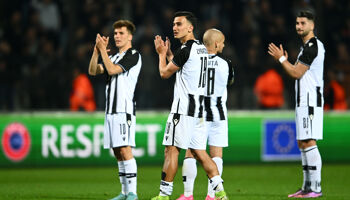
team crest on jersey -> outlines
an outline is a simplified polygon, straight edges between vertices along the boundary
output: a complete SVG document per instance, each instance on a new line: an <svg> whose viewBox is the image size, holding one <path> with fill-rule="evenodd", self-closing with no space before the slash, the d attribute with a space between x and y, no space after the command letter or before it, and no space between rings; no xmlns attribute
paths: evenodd
<svg viewBox="0 0 350 200"><path fill-rule="evenodd" d="M314 116L313 114L310 114L309 118L310 116L310 120L313 120Z"/></svg>
<svg viewBox="0 0 350 200"><path fill-rule="evenodd" d="M314 43L309 43L309 47L311 47L313 44Z"/></svg>
<svg viewBox="0 0 350 200"><path fill-rule="evenodd" d="M30 135L27 129L23 124L14 122L8 125L5 129L2 136L2 145L3 151L5 155L8 159L12 161L17 162L21 161L26 158L30 150L31 144L31 140Z"/></svg>

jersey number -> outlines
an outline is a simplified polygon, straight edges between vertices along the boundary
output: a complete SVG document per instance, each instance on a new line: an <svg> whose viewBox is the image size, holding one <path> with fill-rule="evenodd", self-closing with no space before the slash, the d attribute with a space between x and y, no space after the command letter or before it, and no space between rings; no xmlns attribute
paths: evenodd
<svg viewBox="0 0 350 200"><path fill-rule="evenodd" d="M303 118L303 128L308 128L309 124L308 122L308 118Z"/></svg>
<svg viewBox="0 0 350 200"><path fill-rule="evenodd" d="M207 86L207 95L211 95L214 94L214 90L215 74L215 68L208 68L208 76L207 81L208 79Z"/></svg>
<svg viewBox="0 0 350 200"><path fill-rule="evenodd" d="M204 88L206 83L206 79L207 65L207 57L200 57L201 63L201 67L200 78L198 88Z"/></svg>

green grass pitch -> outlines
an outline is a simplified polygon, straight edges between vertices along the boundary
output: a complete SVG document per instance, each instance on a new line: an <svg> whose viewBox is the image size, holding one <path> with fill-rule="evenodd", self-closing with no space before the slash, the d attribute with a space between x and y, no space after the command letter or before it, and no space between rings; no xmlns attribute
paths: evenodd
<svg viewBox="0 0 350 200"><path fill-rule="evenodd" d="M109 199L118 194L120 190L120 185L117 176L117 169L112 167L77 167L73 168L52 168L10 169L0 169L0 199L12 200L19 199L27 200L32 199L62 200L103 199ZM302 177L301 167L299 163L279 164L274 163L272 164L247 164L225 165L223 177L225 181L224 186L227 193L231 200L263 200L288 199L287 194L295 191L301 185ZM324 196L320 199L341 200L350 199L350 164L326 164L322 168L322 185ZM158 195L161 170L161 166L142 166L139 162L138 171L138 194L140 200L148 200L152 197ZM206 176L202 168L199 168L195 185L194 198L204 200L207 188L207 181ZM183 192L183 188L180 168L174 181L174 190L171 199L175 199Z"/></svg>

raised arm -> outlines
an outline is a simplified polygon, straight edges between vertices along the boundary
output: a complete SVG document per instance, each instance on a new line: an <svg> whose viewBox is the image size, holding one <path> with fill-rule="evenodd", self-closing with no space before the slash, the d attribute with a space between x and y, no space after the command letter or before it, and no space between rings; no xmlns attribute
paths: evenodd
<svg viewBox="0 0 350 200"><path fill-rule="evenodd" d="M294 65L291 64L288 60L288 56L287 51L284 51L282 46L281 44L279 48L275 45L276 44L270 43L268 48L268 52L274 59L279 61L280 62L287 73L289 75L293 78L296 79L300 79L305 73L309 68L308 66L303 64L304 63L299 62Z"/></svg>
<svg viewBox="0 0 350 200"><path fill-rule="evenodd" d="M101 64L98 64L99 51L98 50L96 46L96 44L95 44L93 53L90 60L89 67L88 71L89 75L95 76L96 75L104 73L104 70Z"/></svg>

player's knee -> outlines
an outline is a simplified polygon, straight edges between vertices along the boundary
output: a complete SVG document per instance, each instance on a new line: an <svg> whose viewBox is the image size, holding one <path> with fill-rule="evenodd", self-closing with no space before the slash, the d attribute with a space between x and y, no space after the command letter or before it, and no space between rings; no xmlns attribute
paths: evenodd
<svg viewBox="0 0 350 200"><path fill-rule="evenodd" d="M118 160L128 160L132 158L133 157L132 154L131 148L130 146L126 146L124 147L120 147L112 149L114 150L114 153Z"/></svg>
<svg viewBox="0 0 350 200"><path fill-rule="evenodd" d="M192 154L190 149L188 149L187 151L186 149L185 158L194 158L193 154Z"/></svg>
<svg viewBox="0 0 350 200"><path fill-rule="evenodd" d="M312 139L309 139L305 140L298 140L298 147L301 149L305 149L309 147L317 145L316 144L316 140Z"/></svg>
<svg viewBox="0 0 350 200"><path fill-rule="evenodd" d="M201 163L205 160L209 158L209 155L205 152L207 151L203 150L191 149L191 152L195 159L201 162Z"/></svg>
<svg viewBox="0 0 350 200"><path fill-rule="evenodd" d="M210 151L209 149L210 157L212 158L217 157L222 158L223 153L221 152L223 152L222 147L216 147L210 146Z"/></svg>
<svg viewBox="0 0 350 200"><path fill-rule="evenodd" d="M164 149L164 153L165 157L169 157L169 156L171 157L180 155L179 154L179 149L177 147L173 146L166 146L165 151Z"/></svg>

